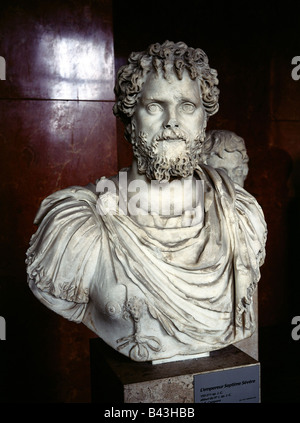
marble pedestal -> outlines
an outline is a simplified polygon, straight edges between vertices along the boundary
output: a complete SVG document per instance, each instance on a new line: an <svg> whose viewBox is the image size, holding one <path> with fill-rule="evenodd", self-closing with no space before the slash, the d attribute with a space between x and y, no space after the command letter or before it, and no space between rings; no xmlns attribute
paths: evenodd
<svg viewBox="0 0 300 423"><path fill-rule="evenodd" d="M259 362L234 346L230 346L218 351L211 352L209 357L153 365L149 362L135 362L122 355L106 345L100 338L90 339L91 377L91 388L92 402L101 403L194 403L194 384L195 376L223 370L243 368L251 366L259 366Z"/></svg>

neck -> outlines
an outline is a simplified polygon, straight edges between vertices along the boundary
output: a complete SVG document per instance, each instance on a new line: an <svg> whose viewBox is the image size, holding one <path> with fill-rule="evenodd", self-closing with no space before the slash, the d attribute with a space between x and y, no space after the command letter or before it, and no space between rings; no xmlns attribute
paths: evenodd
<svg viewBox="0 0 300 423"><path fill-rule="evenodd" d="M188 208L195 204L197 186L196 179L193 175L186 178L176 178L168 182L150 181L145 174L141 174L139 173L136 159L134 159L131 166L128 171L127 176L128 187L127 195L128 201L135 196L138 196L141 208L148 213L152 213L156 209L158 214L168 216L177 215L176 210L180 210L184 211L183 203L185 200L185 205L189 204Z"/></svg>

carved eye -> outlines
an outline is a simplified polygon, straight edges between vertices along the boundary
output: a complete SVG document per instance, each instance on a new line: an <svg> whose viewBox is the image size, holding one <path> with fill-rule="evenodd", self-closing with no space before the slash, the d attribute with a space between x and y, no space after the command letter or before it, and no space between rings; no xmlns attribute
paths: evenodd
<svg viewBox="0 0 300 423"><path fill-rule="evenodd" d="M162 111L162 107L157 103L151 103L147 105L147 111L153 114L157 113L161 111Z"/></svg>
<svg viewBox="0 0 300 423"><path fill-rule="evenodd" d="M189 102L186 102L181 105L182 112L183 111L185 113L193 113L195 109L195 105Z"/></svg>

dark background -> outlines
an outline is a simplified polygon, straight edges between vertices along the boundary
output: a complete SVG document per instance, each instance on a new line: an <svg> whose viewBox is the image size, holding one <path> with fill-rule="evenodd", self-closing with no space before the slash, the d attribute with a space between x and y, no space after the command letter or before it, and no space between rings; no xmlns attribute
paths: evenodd
<svg viewBox="0 0 300 423"><path fill-rule="evenodd" d="M123 129L111 113L114 100L113 89L116 69L125 62L131 51L143 50L151 43L169 40L186 42L189 46L202 48L208 55L211 67L218 69L220 84L220 111L209 120L209 129L221 128L234 131L245 139L250 160L250 170L245 187L261 203L268 226L267 256L259 285L259 311L260 359L262 371L262 402L300 402L299 342L291 340L292 317L300 314L300 292L297 271L299 260L300 82L292 79L292 57L300 55L300 17L296 2L206 2L197 0L175 1L116 1L111 0L17 1L1 1L0 20L0 55L6 59L6 81L0 81L1 246L0 313L6 320L7 340L0 343L0 402L37 402L66 403L90 402L90 380L89 339L96 336L83 326L67 321L46 308L35 299L26 283L25 256L31 234L35 231L33 220L41 200L54 191L72 185L84 185L104 175L109 177L131 162L131 150L123 138Z"/></svg>

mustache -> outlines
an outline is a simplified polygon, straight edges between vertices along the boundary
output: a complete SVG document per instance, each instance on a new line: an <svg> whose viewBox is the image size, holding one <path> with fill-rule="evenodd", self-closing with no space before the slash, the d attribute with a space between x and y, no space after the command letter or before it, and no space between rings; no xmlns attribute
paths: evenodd
<svg viewBox="0 0 300 423"><path fill-rule="evenodd" d="M188 137L187 136L183 131L178 128L166 128L161 132L156 135L153 140L155 142L169 140L169 139L176 140L182 140L186 142L188 141Z"/></svg>

